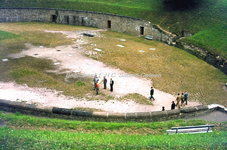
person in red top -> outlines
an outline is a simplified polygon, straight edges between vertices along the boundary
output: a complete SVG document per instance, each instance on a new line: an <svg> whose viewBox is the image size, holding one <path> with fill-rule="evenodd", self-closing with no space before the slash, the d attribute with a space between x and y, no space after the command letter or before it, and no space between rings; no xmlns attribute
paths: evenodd
<svg viewBox="0 0 227 150"><path fill-rule="evenodd" d="M98 82L96 82L95 86L96 84L96 95L98 95L99 87Z"/></svg>

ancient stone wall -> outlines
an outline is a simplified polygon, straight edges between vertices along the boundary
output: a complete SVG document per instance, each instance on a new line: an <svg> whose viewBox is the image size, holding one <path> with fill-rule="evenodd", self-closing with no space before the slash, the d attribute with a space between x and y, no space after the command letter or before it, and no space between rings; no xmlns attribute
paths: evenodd
<svg viewBox="0 0 227 150"><path fill-rule="evenodd" d="M125 33L130 33L128 34L139 36L152 35L154 40L158 40L159 41L164 42L170 45L176 40L176 35L170 34L160 29L149 22L142 19L118 15L110 14L95 12L83 11L73 10L53 9L31 8L0 8L0 22L53 22L63 24L67 24L80 26L84 26L93 27L115 31Z"/></svg>
<svg viewBox="0 0 227 150"><path fill-rule="evenodd" d="M218 110L227 113L227 108L223 106L217 104L207 105L201 105L193 107L187 107L178 109L162 111L144 112L125 113L103 112L98 112L84 111L72 109L53 107L44 107L32 104L28 104L24 102L18 102L0 99L0 111L13 112L19 112L25 114L41 116L44 116L54 118L59 118L79 120L88 120L93 121L91 120L100 121L112 121L125 122L129 121L142 122L146 122L161 121L181 119L186 119L192 117L203 115L211 112L215 110Z"/></svg>
<svg viewBox="0 0 227 150"><path fill-rule="evenodd" d="M190 53L207 62L215 67L219 69L226 74L227 74L227 59L219 55L212 53L208 51L192 45L182 42L177 42L176 45L176 47L180 48Z"/></svg>

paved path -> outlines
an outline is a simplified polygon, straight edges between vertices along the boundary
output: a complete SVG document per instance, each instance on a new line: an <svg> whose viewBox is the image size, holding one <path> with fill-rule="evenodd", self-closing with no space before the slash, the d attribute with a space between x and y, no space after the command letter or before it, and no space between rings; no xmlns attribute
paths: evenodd
<svg viewBox="0 0 227 150"><path fill-rule="evenodd" d="M216 111L209 113L201 116L193 117L185 120L200 119L208 121L213 121L220 122L227 121L227 113L226 113L219 111Z"/></svg>

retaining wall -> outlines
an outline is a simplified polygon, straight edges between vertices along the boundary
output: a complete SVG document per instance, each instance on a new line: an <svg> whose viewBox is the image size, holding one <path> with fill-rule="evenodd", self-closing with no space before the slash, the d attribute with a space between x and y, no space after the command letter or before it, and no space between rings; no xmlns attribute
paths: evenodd
<svg viewBox="0 0 227 150"><path fill-rule="evenodd" d="M181 42L177 41L175 46L188 52L194 55L210 64L219 69L226 74L227 74L227 59L217 54L213 53L210 52L201 48L197 47L193 45L188 44L184 42Z"/></svg>
<svg viewBox="0 0 227 150"><path fill-rule="evenodd" d="M27 104L24 102L18 102L0 99L0 109L1 111L12 112L19 112L25 114L33 115L42 116L53 118L60 118L78 120L84 120L107 121L111 121L122 122L129 121L142 122L165 121L165 120L186 119L192 117L202 115L211 112L215 110L220 110L227 113L227 109L218 105L213 107L211 107L207 105L201 105L193 107L188 107L172 110L161 111L145 112L125 113L103 112L99 112L83 111L79 110L62 108L52 107L43 107L31 104Z"/></svg>
<svg viewBox="0 0 227 150"><path fill-rule="evenodd" d="M143 19L124 16L104 13L96 12L85 11L73 10L55 9L37 8L0 8L0 22L53 22L63 24L82 26L94 27L98 28L111 30L124 33L128 33L132 35L141 36L148 35L152 35L154 40L157 40L171 45L173 40L174 42L177 38L176 35L168 33L160 29L156 26L152 24L148 21L143 20Z"/></svg>

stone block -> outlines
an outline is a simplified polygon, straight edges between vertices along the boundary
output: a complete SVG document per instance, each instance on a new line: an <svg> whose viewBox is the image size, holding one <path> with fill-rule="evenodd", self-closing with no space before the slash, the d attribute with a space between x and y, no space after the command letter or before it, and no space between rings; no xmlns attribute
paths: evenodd
<svg viewBox="0 0 227 150"><path fill-rule="evenodd" d="M111 112L109 113L108 114L108 118L113 118L126 119L126 113L115 113Z"/></svg>
<svg viewBox="0 0 227 150"><path fill-rule="evenodd" d="M11 106L11 104L12 102L8 100L6 100L0 99L0 106Z"/></svg>
<svg viewBox="0 0 227 150"><path fill-rule="evenodd" d="M52 112L57 114L70 115L71 115L71 111L73 111L71 109L63 108L61 108L53 107Z"/></svg>
<svg viewBox="0 0 227 150"><path fill-rule="evenodd" d="M138 119L143 118L150 118L151 114L150 112L139 112L138 111L137 116Z"/></svg>
<svg viewBox="0 0 227 150"><path fill-rule="evenodd" d="M75 116L87 117L91 117L92 116L92 112L90 111L86 111L76 110L72 110L72 115Z"/></svg>
<svg viewBox="0 0 227 150"><path fill-rule="evenodd" d="M108 116L106 112L93 112L92 115L92 117L97 118L107 118L107 116Z"/></svg>
<svg viewBox="0 0 227 150"><path fill-rule="evenodd" d="M200 106L195 106L195 107L197 111L208 110L208 106L206 105L198 105Z"/></svg>
<svg viewBox="0 0 227 150"><path fill-rule="evenodd" d="M126 119L136 119L137 117L137 113L126 113Z"/></svg>
<svg viewBox="0 0 227 150"><path fill-rule="evenodd" d="M25 104L24 109L29 110L36 111L36 107L38 106L31 104Z"/></svg>
<svg viewBox="0 0 227 150"><path fill-rule="evenodd" d="M166 110L168 116L175 115L179 115L180 114L180 110L178 109L175 109L171 110Z"/></svg>
<svg viewBox="0 0 227 150"><path fill-rule="evenodd" d="M167 112L165 111L153 111L155 112L151 112L151 117L162 117L163 115L163 117L167 115Z"/></svg>
<svg viewBox="0 0 227 150"><path fill-rule="evenodd" d="M17 102L13 101L12 103L11 101L10 107L17 108L21 109L22 108L23 110L26 103L24 102Z"/></svg>
<svg viewBox="0 0 227 150"><path fill-rule="evenodd" d="M185 108L180 108L180 112L183 113L185 113L196 112L196 108L194 107L183 107Z"/></svg>
<svg viewBox="0 0 227 150"><path fill-rule="evenodd" d="M53 111L52 112L53 107L49 106L36 106L36 110L39 111L43 112L52 113Z"/></svg>

